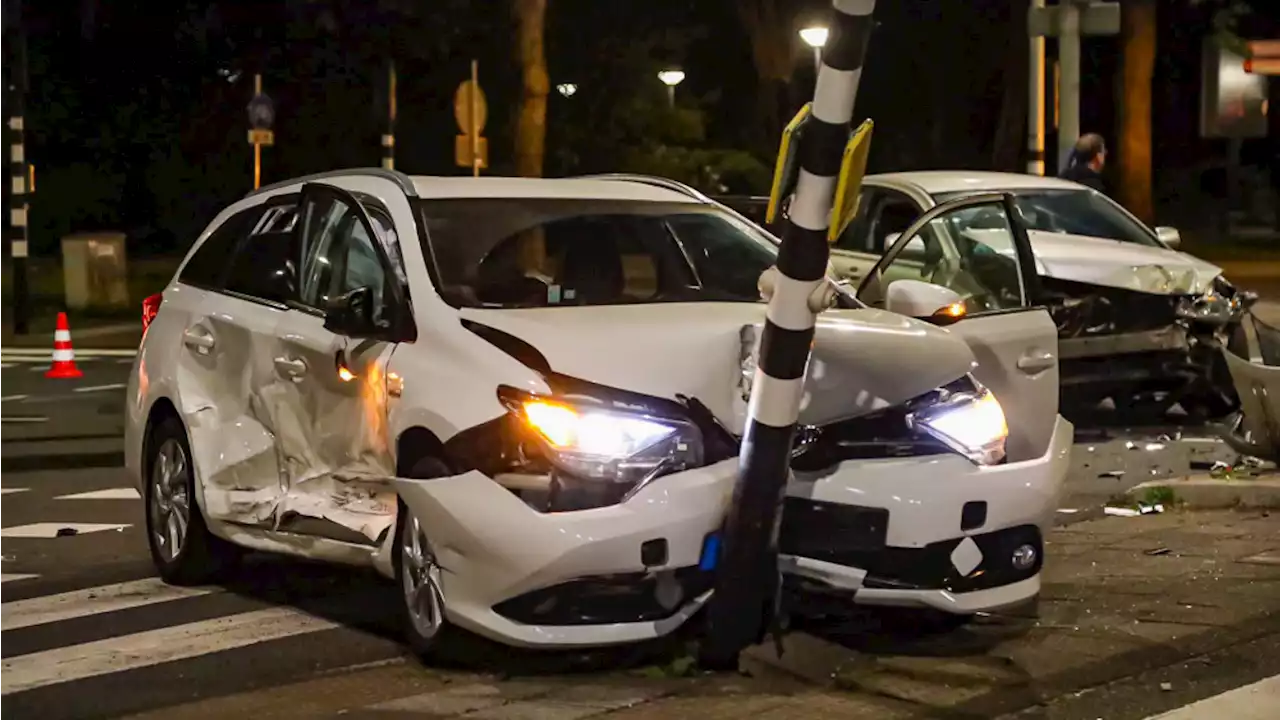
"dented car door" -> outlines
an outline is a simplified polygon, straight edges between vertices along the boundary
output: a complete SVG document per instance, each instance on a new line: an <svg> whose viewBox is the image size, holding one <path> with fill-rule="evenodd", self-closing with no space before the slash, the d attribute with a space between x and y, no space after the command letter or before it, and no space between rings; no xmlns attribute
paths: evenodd
<svg viewBox="0 0 1280 720"><path fill-rule="evenodd" d="M1039 281L1026 231L1010 195L989 194L958 199L935 207L920 218L900 236L858 289L859 299L873 307L886 307L889 286L898 281L912 280L946 288L959 297L964 308L951 314L921 318L946 323L949 330L965 338L978 362L972 374L992 391L1003 407L1010 428L1007 455L1010 462L1042 457L1052 441L1057 416L1059 393L1057 327L1046 309L1035 305Z"/></svg>
<svg viewBox="0 0 1280 720"><path fill-rule="evenodd" d="M220 273L206 273L195 283L186 282L171 294L173 305L185 308L179 365L186 379L182 385L181 406L190 434L199 485L199 502L209 519L258 526L270 524L282 493L275 439L278 432L277 394L271 382L271 358L277 345L276 328L287 313L293 283L291 206L272 202L243 212L216 231L197 254L222 253ZM232 231L238 236L228 245L219 234Z"/></svg>
<svg viewBox="0 0 1280 720"><path fill-rule="evenodd" d="M376 544L394 523L396 501L390 478L395 473L387 429L386 366L395 346L395 319L402 295L384 243L396 241L392 224L384 216L375 224L363 201L348 191L325 185L306 185L303 191L297 232L299 252L299 290L288 317L279 326L280 353L273 359L279 382L288 388L290 421L279 439L286 491L277 513L280 531L317 536L364 545Z"/></svg>

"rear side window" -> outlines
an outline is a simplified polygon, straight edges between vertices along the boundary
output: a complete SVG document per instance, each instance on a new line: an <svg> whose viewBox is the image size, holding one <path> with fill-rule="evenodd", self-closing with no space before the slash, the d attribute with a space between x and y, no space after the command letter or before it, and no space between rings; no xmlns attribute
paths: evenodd
<svg viewBox="0 0 1280 720"><path fill-rule="evenodd" d="M184 267L179 277L179 281L192 286L216 290L220 289L224 271L239 240L243 238L262 211L259 207L244 210L232 216L213 232L194 254Z"/></svg>
<svg viewBox="0 0 1280 720"><path fill-rule="evenodd" d="M292 230L296 220L296 205L270 207L262 218L254 224L248 236L235 252L226 279L226 290L240 295L282 304L297 298L297 281L296 260L299 256L295 234Z"/></svg>

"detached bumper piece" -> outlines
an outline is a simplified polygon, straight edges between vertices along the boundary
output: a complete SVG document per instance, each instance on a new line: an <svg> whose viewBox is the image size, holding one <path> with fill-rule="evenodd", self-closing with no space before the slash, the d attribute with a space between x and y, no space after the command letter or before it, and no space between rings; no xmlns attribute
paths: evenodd
<svg viewBox="0 0 1280 720"><path fill-rule="evenodd" d="M528 625L554 626L592 625L659 621L672 616L682 607L713 587L713 574L698 567L686 567L669 571L631 573L583 578L536 590L505 601L493 607L495 612L515 622Z"/></svg>

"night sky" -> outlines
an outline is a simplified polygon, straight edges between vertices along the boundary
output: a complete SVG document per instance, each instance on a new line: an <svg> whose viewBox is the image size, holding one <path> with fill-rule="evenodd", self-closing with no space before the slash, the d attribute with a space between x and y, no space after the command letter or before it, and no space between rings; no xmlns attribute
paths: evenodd
<svg viewBox="0 0 1280 720"><path fill-rule="evenodd" d="M453 92L476 58L488 100L492 173L510 173L514 111L520 93L512 14L507 0L221 0L26 0L31 89L27 102L28 155L37 169L31 236L37 253L71 230L117 228L130 232L131 252L182 250L221 205L251 189L252 170L245 109L257 71L277 106L276 146L264 150L263 183L337 167L378 165L386 114L386 66L393 59L398 67L397 169L414 174L455 174ZM795 31L826 14L828 3L743 0L780 11L776 40L791 61L789 82L761 83L735 0L549 0L546 49L553 90L549 100L546 175L641 169L677 175L687 167L709 163L724 168L717 184L734 193L765 192L777 137L761 93L774 98L783 123L812 92L812 56ZM1005 93L1010 83L1025 87L1025 0L881 0L856 114L876 120L870 171L950 167L1021 169L1025 116L997 138L1002 102L1025 104L1025 91ZM1211 15L1192 0L1162 0L1153 108L1157 196L1171 183L1198 183L1199 173L1223 153L1223 143L1198 138L1199 54ZM1084 46L1081 129L1111 134L1116 113L1119 40L1093 37ZM672 112L655 73L675 65L688 73ZM1275 18L1255 15L1242 24L1255 37L1280 34ZM568 81L579 86L573 97L561 97L553 87ZM656 159L676 156L669 169Z"/></svg>

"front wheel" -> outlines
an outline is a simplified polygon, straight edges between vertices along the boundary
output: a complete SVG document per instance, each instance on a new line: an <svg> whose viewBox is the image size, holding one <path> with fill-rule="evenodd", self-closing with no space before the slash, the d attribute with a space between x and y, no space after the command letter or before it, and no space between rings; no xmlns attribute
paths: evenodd
<svg viewBox="0 0 1280 720"><path fill-rule="evenodd" d="M238 548L210 533L196 501L194 474L190 449L183 426L176 418L167 418L154 427L148 443L147 480L145 487L146 527L151 556L159 574L165 582L177 585L195 585L208 582L235 565L241 553Z"/></svg>
<svg viewBox="0 0 1280 720"><path fill-rule="evenodd" d="M393 552L396 585L399 591L401 622L408 646L423 660L443 656L457 631L446 619L442 572L426 530L402 500L398 505L396 539ZM408 476L423 479L448 475L447 467L435 460L421 460L410 469Z"/></svg>

